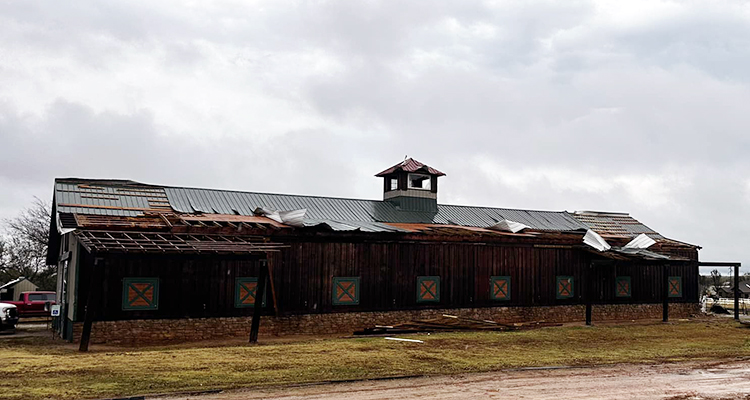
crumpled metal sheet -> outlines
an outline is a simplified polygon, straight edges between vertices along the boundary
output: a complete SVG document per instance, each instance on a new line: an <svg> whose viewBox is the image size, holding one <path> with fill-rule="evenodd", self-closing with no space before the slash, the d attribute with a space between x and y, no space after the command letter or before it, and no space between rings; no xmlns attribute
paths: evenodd
<svg viewBox="0 0 750 400"><path fill-rule="evenodd" d="M646 249L656 243L656 241L644 234L640 234L623 247L625 248L642 249Z"/></svg>
<svg viewBox="0 0 750 400"><path fill-rule="evenodd" d="M507 232L516 233L528 228L530 228L527 225L505 219L504 219L496 224L489 227L489 229Z"/></svg>
<svg viewBox="0 0 750 400"><path fill-rule="evenodd" d="M607 251L611 249L611 246L598 234L592 230L589 229L584 236L583 240L584 244L588 245L596 249L601 252Z"/></svg>

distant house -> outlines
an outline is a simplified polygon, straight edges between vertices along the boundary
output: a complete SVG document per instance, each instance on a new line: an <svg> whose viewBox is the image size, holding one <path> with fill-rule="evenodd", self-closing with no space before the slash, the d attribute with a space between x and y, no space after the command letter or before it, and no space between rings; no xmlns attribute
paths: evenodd
<svg viewBox="0 0 750 400"><path fill-rule="evenodd" d="M30 291L36 291L39 287L24 277L19 277L0 286L0 301L15 301L19 300L20 293Z"/></svg>
<svg viewBox="0 0 750 400"><path fill-rule="evenodd" d="M341 333L376 324L385 325L447 313L491 320L582 321L586 302L593 303L595 318L628 319L661 317L663 301L669 301L675 315L698 312L698 246L669 239L624 213L546 211L438 204L438 179L446 174L410 158L375 175L382 180L383 200L276 194L154 185L119 180L63 179L55 180L48 264L58 266L58 304L62 305L60 336L73 341L81 336L87 309L93 322L92 341L144 343L149 341L204 339L248 334L261 278L268 274L268 289L260 299L265 305L261 332L268 334ZM332 179L331 171L319 179Z"/></svg>
<svg viewBox="0 0 750 400"><path fill-rule="evenodd" d="M738 286L739 292L739 298L750 298L750 281L741 281ZM734 284L727 288L727 293L722 293L724 292L722 289L721 297L725 297L734 298Z"/></svg>

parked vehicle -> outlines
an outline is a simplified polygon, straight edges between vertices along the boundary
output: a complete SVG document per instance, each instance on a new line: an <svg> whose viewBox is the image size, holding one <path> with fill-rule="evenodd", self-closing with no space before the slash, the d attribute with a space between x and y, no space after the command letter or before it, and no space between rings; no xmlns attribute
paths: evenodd
<svg viewBox="0 0 750 400"><path fill-rule="evenodd" d="M49 312L48 306L56 304L56 296L55 292L47 291L35 291L31 292L22 292L19 297L19 301L4 301L3 303L17 306L18 317L25 317L48 316Z"/></svg>
<svg viewBox="0 0 750 400"><path fill-rule="evenodd" d="M6 303L0 303L0 331L7 330L14 330L18 321L18 317L17 308L15 305Z"/></svg>

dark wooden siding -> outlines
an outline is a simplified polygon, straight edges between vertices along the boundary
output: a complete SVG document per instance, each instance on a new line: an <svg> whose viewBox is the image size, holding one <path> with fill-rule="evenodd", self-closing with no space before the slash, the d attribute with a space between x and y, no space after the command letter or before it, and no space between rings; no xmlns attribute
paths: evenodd
<svg viewBox="0 0 750 400"><path fill-rule="evenodd" d="M591 253L573 248L543 248L530 245L508 245L465 243L414 242L306 242L290 244L289 248L269 258L279 306L282 313L309 313L411 309L422 308L507 306L535 306L581 304L584 300L586 274L592 259ZM252 308L234 308L235 277L257 276L259 260L219 256L112 256L108 257L103 270L99 319L167 318L252 315ZM663 266L620 262L615 265L597 266L591 272L593 302L598 303L658 303L662 301ZM126 277L160 277L160 309L153 311L122 311L122 279ZM332 277L360 277L360 305L332 305ZM694 264L672 265L668 274L683 276L683 297L669 300L673 302L698 301L698 270ZM416 303L417 276L441 276L441 294L439 303ZM490 276L511 276L511 299L507 301L491 300L490 291ZM574 280L574 297L567 299L556 299L556 276L572 276ZM616 298L615 293L616 276L631 276L632 298ZM85 297L92 260L88 255L82 264L80 300ZM82 318L84 301L80 302L78 315Z"/></svg>
<svg viewBox="0 0 750 400"><path fill-rule="evenodd" d="M124 319L235 316L252 315L252 308L234 308L235 277L256 277L259 266L259 259L242 259L237 257L153 255L154 256L125 256L107 257L100 273L101 281L100 292L96 303L97 319L112 320ZM159 277L159 302L157 310L129 311L122 310L123 280L127 277ZM83 319L86 295L90 280L82 278L79 297L79 319ZM85 266L81 275L89 278L93 264L92 257L88 255L83 258Z"/></svg>

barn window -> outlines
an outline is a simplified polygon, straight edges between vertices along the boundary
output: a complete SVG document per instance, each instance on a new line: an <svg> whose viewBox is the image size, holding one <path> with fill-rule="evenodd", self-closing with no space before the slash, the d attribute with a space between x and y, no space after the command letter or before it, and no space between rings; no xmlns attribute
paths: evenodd
<svg viewBox="0 0 750 400"><path fill-rule="evenodd" d="M397 178L389 178L389 185L390 191L393 191L398 189L398 182Z"/></svg>
<svg viewBox="0 0 750 400"><path fill-rule="evenodd" d="M254 307L257 289L257 277L238 277L235 282L235 308ZM267 291L267 287L262 300L262 306L266 306Z"/></svg>
<svg viewBox="0 0 750 400"><path fill-rule="evenodd" d="M680 276L669 276L668 279L668 297L682 297L682 284Z"/></svg>
<svg viewBox="0 0 750 400"><path fill-rule="evenodd" d="M563 299L572 298L574 295L573 276L557 276L556 283L556 299Z"/></svg>
<svg viewBox="0 0 750 400"><path fill-rule="evenodd" d="M440 302L440 276L419 276L417 279L417 302Z"/></svg>
<svg viewBox="0 0 750 400"><path fill-rule="evenodd" d="M616 279L616 283L615 287L616 291L616 297L631 297L631 278L628 276L617 276Z"/></svg>
<svg viewBox="0 0 750 400"><path fill-rule="evenodd" d="M333 305L359 305L359 291L360 277L334 277L333 282L332 289Z"/></svg>
<svg viewBox="0 0 750 400"><path fill-rule="evenodd" d="M159 301L159 278L136 278L131 277L123 279L122 310L157 310Z"/></svg>
<svg viewBox="0 0 750 400"><path fill-rule="evenodd" d="M511 296L510 287L511 279L510 281L510 276L491 276L490 279L490 298L493 300L510 300Z"/></svg>

